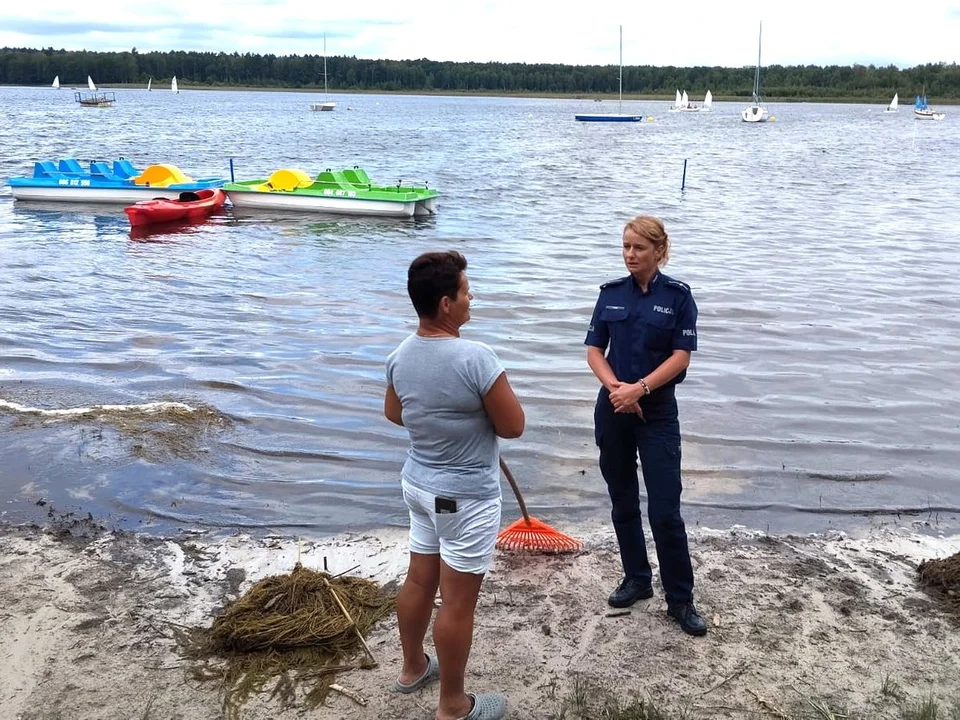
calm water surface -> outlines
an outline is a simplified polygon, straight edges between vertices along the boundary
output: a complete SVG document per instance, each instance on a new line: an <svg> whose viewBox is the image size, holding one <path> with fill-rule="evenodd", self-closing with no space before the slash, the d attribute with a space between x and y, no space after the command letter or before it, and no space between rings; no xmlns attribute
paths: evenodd
<svg viewBox="0 0 960 720"><path fill-rule="evenodd" d="M0 400L48 409L174 400L212 408L231 422L220 431L178 439L188 447L158 457L116 423L44 421L0 409L0 495L4 520L33 517L41 498L131 527L163 532L182 527L339 530L405 523L397 482L407 437L381 417L384 358L415 325L405 290L405 267L422 250L455 248L467 255L476 301L465 336L490 343L500 353L528 414L528 432L502 447L535 515L554 524L605 517L608 505L592 439L592 405L598 385L585 365L582 341L600 282L625 274L618 252L623 221L640 211L663 217L674 244L667 272L692 285L700 308L700 347L680 394L688 523L815 530L909 517L948 526L960 517L960 255L956 245L960 223L960 115L950 111L944 123L915 122L909 108L889 117L878 106L771 105L776 121L757 128L738 122L739 105L716 103L712 114L668 114L665 103L624 103L624 111L654 115L655 121L632 125L575 123L574 112L615 109L615 102L341 95L336 113L310 112L311 95L296 93L120 90L112 109L80 109L67 89L0 89ZM238 179L262 177L283 166L311 172L360 164L378 181L427 181L444 195L438 217L419 222L269 214L225 214L178 232L132 239L121 208L14 203L4 181L31 171L33 160L70 157L174 163L193 176L227 175L232 157ZM518 516L508 497L504 520Z"/></svg>

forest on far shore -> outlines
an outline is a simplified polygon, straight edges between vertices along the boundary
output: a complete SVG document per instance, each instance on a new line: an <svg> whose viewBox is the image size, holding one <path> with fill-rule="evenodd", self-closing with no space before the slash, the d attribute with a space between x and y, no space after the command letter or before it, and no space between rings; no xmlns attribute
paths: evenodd
<svg viewBox="0 0 960 720"><path fill-rule="evenodd" d="M240 87L311 89L323 88L323 55L288 56L182 51L138 53L136 48L123 52L103 52L1 48L0 53L0 85L49 85L56 75L64 86L85 86L88 74L100 85L160 83L176 75L181 86ZM547 94L585 96L618 93L618 66L577 66L552 64L443 62L428 60L374 60L343 56L327 56L327 80L330 91L431 92L506 94ZM895 66L767 66L762 69L762 95L769 99L886 101L897 91L906 102L924 90L931 101L960 100L960 68L955 64L938 63L901 69ZM692 97L701 97L709 88L716 97L749 98L752 92L755 68L644 66L623 66L623 90L624 94L673 97L676 90L687 90Z"/></svg>

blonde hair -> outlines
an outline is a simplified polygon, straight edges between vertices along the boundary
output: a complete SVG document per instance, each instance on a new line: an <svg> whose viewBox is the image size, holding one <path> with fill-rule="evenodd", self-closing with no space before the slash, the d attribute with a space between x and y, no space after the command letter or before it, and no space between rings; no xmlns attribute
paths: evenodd
<svg viewBox="0 0 960 720"><path fill-rule="evenodd" d="M641 215L635 217L627 222L624 228L624 234L628 231L648 240L654 245L655 252L659 255L658 266L665 266L669 260L670 239L661 220L652 216Z"/></svg>

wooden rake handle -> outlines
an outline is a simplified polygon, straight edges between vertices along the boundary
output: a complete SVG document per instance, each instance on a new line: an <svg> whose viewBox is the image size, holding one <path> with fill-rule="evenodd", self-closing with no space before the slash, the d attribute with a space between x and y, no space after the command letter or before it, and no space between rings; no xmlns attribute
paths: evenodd
<svg viewBox="0 0 960 720"><path fill-rule="evenodd" d="M524 501L518 486L510 470L501 456L499 462L500 468L510 485L515 495L522 514L528 526L531 524L528 512Z"/></svg>

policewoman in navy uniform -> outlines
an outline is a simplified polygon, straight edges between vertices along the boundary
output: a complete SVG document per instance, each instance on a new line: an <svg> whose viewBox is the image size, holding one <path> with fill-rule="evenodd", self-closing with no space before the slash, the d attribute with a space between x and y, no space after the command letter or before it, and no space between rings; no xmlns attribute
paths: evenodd
<svg viewBox="0 0 960 720"><path fill-rule="evenodd" d="M681 440L675 388L684 379L692 352L697 349L697 308L689 286L660 272L669 258L669 238L660 219L640 215L627 222L623 232L623 258L630 275L602 285L586 339L588 365L602 384L595 408L595 436L599 451L599 465L612 502L612 519L618 541L625 578L607 600L611 606L621 608L653 596L652 577L641 520L638 473L638 456L648 500L647 515L655 543L668 614L690 635L704 635L708 628L692 603L694 582L685 526L680 512L681 482Z"/></svg>

